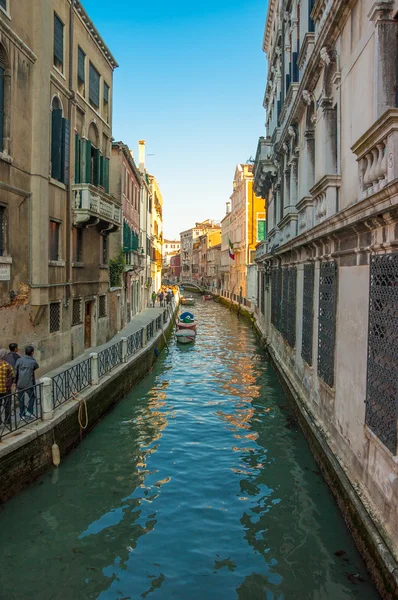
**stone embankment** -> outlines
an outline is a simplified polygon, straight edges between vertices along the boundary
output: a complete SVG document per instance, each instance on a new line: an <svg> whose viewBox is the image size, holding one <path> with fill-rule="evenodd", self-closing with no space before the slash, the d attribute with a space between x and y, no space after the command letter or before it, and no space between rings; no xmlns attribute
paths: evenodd
<svg viewBox="0 0 398 600"><path fill-rule="evenodd" d="M39 399L37 420L31 423L19 419L17 428L1 438L0 447L0 504L6 501L43 475L53 464L52 446L58 444L61 461L70 452L107 412L111 410L150 370L165 345L174 325L179 303L174 301L167 309L149 309L137 317L111 342L98 349L49 374L38 382L37 393Z"/></svg>

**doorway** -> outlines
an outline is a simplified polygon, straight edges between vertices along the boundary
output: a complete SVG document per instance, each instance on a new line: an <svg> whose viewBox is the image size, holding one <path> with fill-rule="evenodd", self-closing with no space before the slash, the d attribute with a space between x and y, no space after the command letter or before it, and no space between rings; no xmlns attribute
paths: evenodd
<svg viewBox="0 0 398 600"><path fill-rule="evenodd" d="M92 347L92 307L93 303L91 301L85 303L85 310L84 333L84 345L86 349Z"/></svg>

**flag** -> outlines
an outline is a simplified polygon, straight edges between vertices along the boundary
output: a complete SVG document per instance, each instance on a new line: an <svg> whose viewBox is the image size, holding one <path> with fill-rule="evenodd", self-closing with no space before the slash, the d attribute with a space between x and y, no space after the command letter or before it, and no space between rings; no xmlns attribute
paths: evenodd
<svg viewBox="0 0 398 600"><path fill-rule="evenodd" d="M228 252L229 250L229 255L230 259L235 260L235 255L233 251L233 244L229 237L229 247Z"/></svg>

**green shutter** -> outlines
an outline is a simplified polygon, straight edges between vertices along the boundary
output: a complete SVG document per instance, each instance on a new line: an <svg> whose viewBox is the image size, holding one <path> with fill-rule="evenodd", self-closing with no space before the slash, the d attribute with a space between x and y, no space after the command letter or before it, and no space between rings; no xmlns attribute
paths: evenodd
<svg viewBox="0 0 398 600"><path fill-rule="evenodd" d="M124 221L123 226L123 250L126 254L130 251L130 230L128 225L126 221Z"/></svg>
<svg viewBox="0 0 398 600"><path fill-rule="evenodd" d="M109 103L109 89L110 89L107 83L104 82L104 101L108 103Z"/></svg>
<svg viewBox="0 0 398 600"><path fill-rule="evenodd" d="M85 160L84 171L84 182L87 183L91 183L91 141L86 139L85 144L85 152L84 156Z"/></svg>
<svg viewBox="0 0 398 600"><path fill-rule="evenodd" d="M93 65L90 62L89 75L89 100L92 105L97 108L100 106L99 101L100 96L99 92L100 84L100 75Z"/></svg>
<svg viewBox="0 0 398 600"><path fill-rule="evenodd" d="M80 163L80 156L81 142L80 137L78 133L76 133L75 136L75 169L74 180L76 184L81 182L80 173L81 166Z"/></svg>
<svg viewBox="0 0 398 600"><path fill-rule="evenodd" d="M61 178L61 163L62 129L62 109L54 109L52 112L52 121L51 156L51 175L53 179L60 180Z"/></svg>
<svg viewBox="0 0 398 600"><path fill-rule="evenodd" d="M5 84L4 75L4 69L0 67L0 151L3 151L3 146L4 126L4 82Z"/></svg>
<svg viewBox="0 0 398 600"><path fill-rule="evenodd" d="M104 186L107 193L109 193L109 159L105 159L104 164Z"/></svg>
<svg viewBox="0 0 398 600"><path fill-rule="evenodd" d="M98 149L94 148L93 151L94 158L93 163L93 185L97 186L99 185L100 171L100 154Z"/></svg>
<svg viewBox="0 0 398 600"><path fill-rule="evenodd" d="M64 49L63 46L64 26L62 22L55 13L54 16L54 59L57 59L63 65L63 53Z"/></svg>
<svg viewBox="0 0 398 600"><path fill-rule="evenodd" d="M62 136L61 159L61 180L66 186L69 182L70 162L70 124L67 119L63 118L62 121Z"/></svg>
<svg viewBox="0 0 398 600"><path fill-rule="evenodd" d="M104 187L104 157L101 153L100 158L100 170L99 185L103 187Z"/></svg>
<svg viewBox="0 0 398 600"><path fill-rule="evenodd" d="M265 220L258 220L257 225L257 241L264 241L265 239Z"/></svg>
<svg viewBox="0 0 398 600"><path fill-rule="evenodd" d="M83 84L85 81L85 54L82 49L78 46L78 78Z"/></svg>

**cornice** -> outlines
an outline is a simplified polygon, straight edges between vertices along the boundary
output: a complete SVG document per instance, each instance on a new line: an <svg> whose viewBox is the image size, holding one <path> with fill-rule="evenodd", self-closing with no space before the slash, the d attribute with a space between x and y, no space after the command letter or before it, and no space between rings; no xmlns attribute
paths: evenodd
<svg viewBox="0 0 398 600"><path fill-rule="evenodd" d="M75 0L74 6L77 13L96 44L104 56L113 70L119 66L103 39L96 28L93 22L85 10L80 0Z"/></svg>
<svg viewBox="0 0 398 600"><path fill-rule="evenodd" d="M269 0L264 34L262 47L263 51L267 54L269 49L269 43L271 34L273 18L274 19L277 0Z"/></svg>

